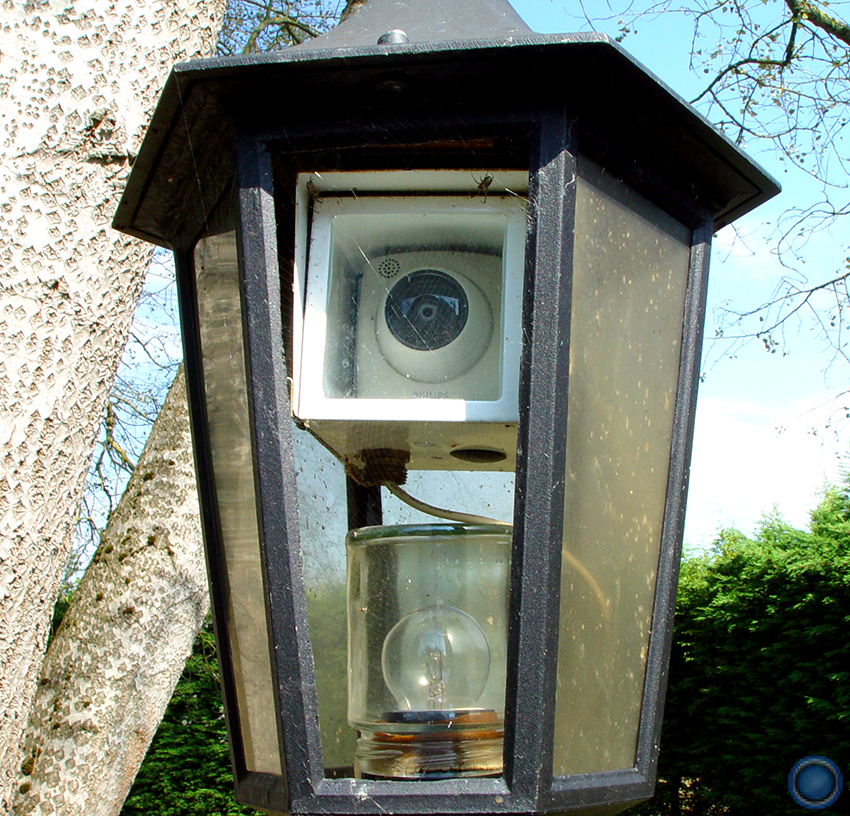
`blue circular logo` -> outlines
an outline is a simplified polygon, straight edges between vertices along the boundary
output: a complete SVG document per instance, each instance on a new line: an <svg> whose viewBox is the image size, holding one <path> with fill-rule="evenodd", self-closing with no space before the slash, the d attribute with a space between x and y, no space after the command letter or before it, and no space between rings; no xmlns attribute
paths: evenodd
<svg viewBox="0 0 850 816"><path fill-rule="evenodd" d="M808 756L795 763L788 776L789 793L796 803L808 809L824 809L834 803L841 793L843 786L842 776L836 764L825 756Z"/></svg>

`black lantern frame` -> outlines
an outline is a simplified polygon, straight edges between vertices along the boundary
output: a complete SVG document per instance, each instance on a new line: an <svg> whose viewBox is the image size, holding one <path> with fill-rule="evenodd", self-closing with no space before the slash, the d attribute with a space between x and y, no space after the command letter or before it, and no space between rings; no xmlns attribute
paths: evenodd
<svg viewBox="0 0 850 816"><path fill-rule="evenodd" d="M116 228L175 250L200 500L225 703L238 800L269 810L312 814L615 813L652 795L669 656L704 316L710 235L779 191L774 181L612 41L598 35L512 35L498 39L340 47L178 64L168 81L115 219ZM287 267L292 257L294 173L323 166L346 169L454 168L484 172L495 166L529 171L529 218L526 249L509 641L503 776L420 782L325 777L321 753L313 665L300 563L287 364ZM557 777L552 770L566 443L565 410L569 386L571 291L577 162L580 153L597 163L693 231L660 557L634 767ZM248 409L253 448L255 490L282 766L280 775L246 769L226 613L217 599L229 591L221 553L222 532L209 438L192 249L198 239L227 225L237 230ZM380 493L349 481L349 526L380 523Z"/></svg>

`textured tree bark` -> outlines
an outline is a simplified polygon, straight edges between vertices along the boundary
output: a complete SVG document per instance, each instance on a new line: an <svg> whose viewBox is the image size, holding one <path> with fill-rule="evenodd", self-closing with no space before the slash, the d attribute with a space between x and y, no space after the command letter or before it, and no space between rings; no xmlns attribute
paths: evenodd
<svg viewBox="0 0 850 816"><path fill-rule="evenodd" d="M110 518L99 547L50 646L41 669L13 803L15 816L32 814L106 816L119 813L182 670L208 607L208 598L184 380L181 370L153 427L149 440L119 505Z"/></svg>
<svg viewBox="0 0 850 816"><path fill-rule="evenodd" d="M201 4L184 0L3 0L0 21L0 304L0 674L0 812L9 812L11 790L18 775L20 738L27 719L93 443L140 289L149 248L108 228L134 154L164 78L174 62L211 52L221 22L224 0Z"/></svg>

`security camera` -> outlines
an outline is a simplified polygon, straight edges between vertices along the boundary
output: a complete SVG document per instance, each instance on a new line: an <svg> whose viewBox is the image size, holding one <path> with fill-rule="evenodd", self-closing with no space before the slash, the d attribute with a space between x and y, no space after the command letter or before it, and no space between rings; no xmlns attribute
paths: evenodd
<svg viewBox="0 0 850 816"><path fill-rule="evenodd" d="M526 224L525 173L496 173L484 196L474 173L463 171L391 171L300 174L296 218L292 383L293 415L342 458L384 448L410 452L409 469L480 467L500 461L509 470L514 456L521 329L521 304Z"/></svg>

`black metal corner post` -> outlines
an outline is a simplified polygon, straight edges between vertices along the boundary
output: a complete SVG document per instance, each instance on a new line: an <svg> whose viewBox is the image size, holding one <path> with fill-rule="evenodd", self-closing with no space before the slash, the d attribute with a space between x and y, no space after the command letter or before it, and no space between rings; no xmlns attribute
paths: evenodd
<svg viewBox="0 0 850 816"><path fill-rule="evenodd" d="M529 197L532 218L527 242L523 310L523 346L520 370L518 442L508 655L523 655L522 661L509 661L506 708L505 778L513 794L535 812L551 786L557 661L561 555L566 457L566 426L573 249L577 165L570 123L564 110L542 111L537 144L532 148Z"/></svg>
<svg viewBox="0 0 850 816"><path fill-rule="evenodd" d="M713 224L709 216L703 215L703 223L693 233L688 283L683 320L682 344L680 354L678 385L671 441L670 464L651 630L652 635L648 654L636 757L636 769L644 776L649 787L647 796L652 795L658 760L657 748L660 738L672 643L675 603L683 536L690 463L699 379L708 284L709 261ZM653 688L659 689L657 695L646 693Z"/></svg>
<svg viewBox="0 0 850 816"><path fill-rule="evenodd" d="M271 162L266 146L249 135L239 134L236 144L239 213L238 237L243 288L249 392L249 403L256 460L256 489L269 630L272 636L271 663L277 682L276 695L288 798L312 794L311 784L323 777L312 654L309 641L298 532L297 495L291 436L291 417L284 352L279 265L277 247ZM290 811L290 802L270 802L275 810Z"/></svg>

